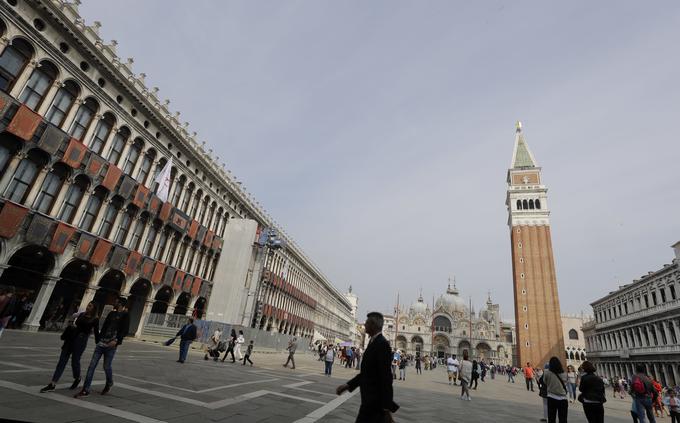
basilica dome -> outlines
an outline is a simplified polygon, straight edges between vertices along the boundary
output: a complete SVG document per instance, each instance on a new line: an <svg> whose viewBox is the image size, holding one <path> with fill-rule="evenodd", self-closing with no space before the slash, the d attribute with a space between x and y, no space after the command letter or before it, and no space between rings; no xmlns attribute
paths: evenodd
<svg viewBox="0 0 680 423"><path fill-rule="evenodd" d="M461 313L468 314L468 308L466 303L464 299L459 296L458 290L454 286L453 288L449 285L446 293L442 295L437 299L436 304L437 309L441 308L450 314Z"/></svg>
<svg viewBox="0 0 680 423"><path fill-rule="evenodd" d="M422 294L418 299L418 301L414 303L410 306L410 312L414 314L426 314L428 313L428 309L427 304L423 302Z"/></svg>

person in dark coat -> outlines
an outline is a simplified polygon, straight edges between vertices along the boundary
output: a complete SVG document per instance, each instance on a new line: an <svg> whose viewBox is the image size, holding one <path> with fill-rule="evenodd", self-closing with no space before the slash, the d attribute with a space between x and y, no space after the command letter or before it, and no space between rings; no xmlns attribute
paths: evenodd
<svg viewBox="0 0 680 423"><path fill-rule="evenodd" d="M366 333L371 337L362 359L360 373L346 383L336 388L336 393L340 395L346 391L352 391L359 387L361 394L361 403L356 423L366 423L393 422L392 415L399 407L393 400L392 374L391 367L392 354L390 344L381 333L384 321L383 315L377 312L372 312L367 315L365 326Z"/></svg>
<svg viewBox="0 0 680 423"><path fill-rule="evenodd" d="M64 341L58 363L50 383L39 391L42 393L56 390L56 385L63 373L70 357L74 381L69 389L73 390L77 388L81 380L81 371L80 360L83 353L86 348L90 334L94 332L95 342L99 342L99 318L95 302L90 302L87 306L85 312L78 314L73 323L67 326L61 336L61 340Z"/></svg>
<svg viewBox="0 0 680 423"><path fill-rule="evenodd" d="M235 361L234 349L236 344L237 336L235 330L236 329L232 329L230 335L228 339L228 343L226 352L221 361L224 362L228 355L231 353L232 361L233 364Z"/></svg>
<svg viewBox="0 0 680 423"><path fill-rule="evenodd" d="M197 337L197 329L194 323L194 318L190 317L187 324L186 324L180 329L176 335L180 337L179 358L177 361L179 363L184 363L186 359L190 345Z"/></svg>
<svg viewBox="0 0 680 423"><path fill-rule="evenodd" d="M108 393L113 385L113 381L112 362L118 346L122 344L124 337L128 334L129 328L129 314L127 310L127 299L120 296L114 309L107 315L100 331L100 339L96 346L91 360L88 369L82 390L74 396L77 398L88 396L95 371L100 359L104 356L104 368L106 379L106 383L101 393L103 395Z"/></svg>
<svg viewBox="0 0 680 423"><path fill-rule="evenodd" d="M583 405L584 412L589 423L604 423L604 410L603 403L606 402L605 393L605 388L603 380L595 374L596 370L595 366L590 361L584 361L581 366L583 370L586 374L581 377L579 388L581 394L578 398Z"/></svg>

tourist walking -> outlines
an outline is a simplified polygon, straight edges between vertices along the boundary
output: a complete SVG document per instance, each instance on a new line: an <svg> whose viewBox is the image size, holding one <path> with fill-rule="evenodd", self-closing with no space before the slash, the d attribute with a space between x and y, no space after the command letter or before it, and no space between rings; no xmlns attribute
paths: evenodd
<svg viewBox="0 0 680 423"><path fill-rule="evenodd" d="M251 340L248 345L243 360L243 364L245 367L246 361L249 362L251 367L253 366L253 363L250 358L252 354L254 346L254 342L255 341Z"/></svg>
<svg viewBox="0 0 680 423"><path fill-rule="evenodd" d="M107 394L113 385L113 378L112 363L118 346L122 344L124 337L128 334L129 328L129 315L127 309L127 299L123 297L119 297L113 310L107 315L100 331L100 339L96 346L90 362L82 390L75 397L81 397L88 396L90 392L90 388L95 371L100 359L104 356L104 363L103 365L106 378L106 383L101 393L103 395Z"/></svg>
<svg viewBox="0 0 680 423"><path fill-rule="evenodd" d="M652 408L655 392L656 392L650 379L645 373L645 366L639 363L635 368L636 372L632 379L631 388L631 394L633 397L633 406L634 412L637 416L639 423L647 423L647 418L650 423L656 423L656 422Z"/></svg>
<svg viewBox="0 0 680 423"><path fill-rule="evenodd" d="M178 363L184 363L187 357L189 349L191 344L197 337L197 329L194 323L194 318L190 316L188 322L177 332L176 337L180 336L179 356Z"/></svg>
<svg viewBox="0 0 680 423"><path fill-rule="evenodd" d="M471 389L476 390L478 385L479 373L479 365L477 361L473 359L472 364L472 370L471 381L470 385Z"/></svg>
<svg viewBox="0 0 680 423"><path fill-rule="evenodd" d="M525 367L523 369L523 373L525 380L527 392L528 391L534 392L534 388L533 384L534 378L534 372L529 362L527 362Z"/></svg>
<svg viewBox="0 0 680 423"><path fill-rule="evenodd" d="M324 373L325 375L330 377L332 372L332 369L335 358L335 351L332 345L330 343L327 347L324 359Z"/></svg>
<svg viewBox="0 0 680 423"><path fill-rule="evenodd" d="M396 374L399 363L401 358L400 352L397 348L393 353L392 356L391 368L393 381L397 377Z"/></svg>
<svg viewBox="0 0 680 423"><path fill-rule="evenodd" d="M345 368L350 368L352 367L354 354L353 348L346 348L346 357Z"/></svg>
<svg viewBox="0 0 680 423"><path fill-rule="evenodd" d="M506 370L505 368L508 377L507 382L510 383L510 382L515 383L513 371L513 368L509 365L507 365Z"/></svg>
<svg viewBox="0 0 680 423"><path fill-rule="evenodd" d="M393 393L390 364L391 351L389 343L382 334L384 319L383 314L376 312L372 312L367 315L365 330L370 337L368 345L364 353L360 373L346 383L336 388L336 393L340 395L347 390L352 391L359 386L361 395L361 403L355 423L393 422L392 415L399 407L393 400Z"/></svg>
<svg viewBox="0 0 680 423"><path fill-rule="evenodd" d="M3 330L7 327L12 316L16 301L15 290L14 286L10 286L0 292L0 336L2 336Z"/></svg>
<svg viewBox="0 0 680 423"><path fill-rule="evenodd" d="M662 392L663 390L661 385L654 377L652 380L652 384L654 388L655 394L653 400L653 405L655 416L663 418L665 415L665 407L662 401ZM658 415L661 414L661 416Z"/></svg>
<svg viewBox="0 0 680 423"><path fill-rule="evenodd" d="M567 382L566 384L571 404L576 400L576 391L578 374L572 365L567 365ZM616 382L618 382L619 378L615 378Z"/></svg>
<svg viewBox="0 0 680 423"><path fill-rule="evenodd" d="M490 364L490 370L489 370L491 375L491 379L493 380L495 379L496 371L496 366L495 366L492 361Z"/></svg>
<svg viewBox="0 0 680 423"><path fill-rule="evenodd" d="M446 361L449 384L457 385L458 369L460 362L456 358L455 354L448 357Z"/></svg>
<svg viewBox="0 0 680 423"><path fill-rule="evenodd" d="M415 360L415 367L417 374L422 374L422 359L419 354L417 354Z"/></svg>
<svg viewBox="0 0 680 423"><path fill-rule="evenodd" d="M584 412L589 423L604 423L604 409L603 405L606 401L605 394L605 388L603 380L595 374L596 370L595 366L589 360L582 363L581 367L585 374L580 378L579 391L581 393L578 398L583 405Z"/></svg>
<svg viewBox="0 0 680 423"><path fill-rule="evenodd" d="M235 363L235 358L234 351L236 343L237 337L236 333L234 329L232 329L228 339L227 340L227 349L221 361L224 362L229 354L231 354L232 359L232 363Z"/></svg>
<svg viewBox="0 0 680 423"><path fill-rule="evenodd" d="M566 382L567 377L561 362L557 357L553 356L549 361L549 367L544 371L543 378L547 390L548 406L548 423L555 423L557 417L560 423L567 423L568 405Z"/></svg>
<svg viewBox="0 0 680 423"><path fill-rule="evenodd" d="M537 373L537 383L539 390L539 395L542 399L543 409L543 417L539 420L543 422L547 422L548 416L548 404L547 387L545 383L543 378L545 370L549 369L549 365L550 364L546 363L543 370L539 370Z"/></svg>
<svg viewBox="0 0 680 423"><path fill-rule="evenodd" d="M669 414L671 418L671 423L680 423L680 401L677 397L674 389L669 389L669 395L668 404Z"/></svg>
<svg viewBox="0 0 680 423"><path fill-rule="evenodd" d="M471 400L469 392L469 388L472 377L472 368L473 364L469 361L468 356L468 351L464 349L463 354L463 359L460 363L459 376L461 383L461 399L469 401Z"/></svg>
<svg viewBox="0 0 680 423"><path fill-rule="evenodd" d="M482 382L485 382L485 380L484 380L486 376L488 367L483 361L480 361L481 373L481 378L480 378Z"/></svg>
<svg viewBox="0 0 680 423"><path fill-rule="evenodd" d="M81 380L81 367L80 363L81 357L87 345L90 334L94 331L95 342L99 343L99 318L95 302L90 302L87 306L85 312L78 314L73 323L68 325L60 337L64 341L61 350L60 357L50 383L39 391L42 393L52 391L56 389L56 385L61 377L70 357L73 377L73 382L69 389L73 390L77 388Z"/></svg>
<svg viewBox="0 0 680 423"><path fill-rule="evenodd" d="M243 356L241 352L241 345L246 342L245 341L244 337L243 332L242 330L239 330L239 332L235 342L235 352L238 356L239 361L243 359Z"/></svg>
<svg viewBox="0 0 680 423"><path fill-rule="evenodd" d="M405 382L406 371L406 367L408 363L408 361L405 355L403 356L402 356L400 361L399 364L399 380L404 380Z"/></svg>
<svg viewBox="0 0 680 423"><path fill-rule="evenodd" d="M291 369L295 369L295 364L294 355L297 348L297 338L295 337L294 336L287 346L288 356L287 360L285 364L283 364L283 367L287 367L288 363L291 361L292 365Z"/></svg>

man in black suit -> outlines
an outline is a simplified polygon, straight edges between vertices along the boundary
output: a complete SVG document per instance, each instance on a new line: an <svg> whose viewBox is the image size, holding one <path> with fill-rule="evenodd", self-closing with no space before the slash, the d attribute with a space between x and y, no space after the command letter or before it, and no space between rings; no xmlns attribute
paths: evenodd
<svg viewBox="0 0 680 423"><path fill-rule="evenodd" d="M382 334L382 329L384 321L383 315L377 312L372 312L367 315L365 326L366 333L371 337L362 359L360 373L345 384L338 387L335 393L339 395L348 390L352 391L359 386L361 394L361 404L357 418L355 423L375 423L382 422L389 423L393 422L392 415L399 407L393 400L392 375L390 366L392 357L391 348L389 343Z"/></svg>

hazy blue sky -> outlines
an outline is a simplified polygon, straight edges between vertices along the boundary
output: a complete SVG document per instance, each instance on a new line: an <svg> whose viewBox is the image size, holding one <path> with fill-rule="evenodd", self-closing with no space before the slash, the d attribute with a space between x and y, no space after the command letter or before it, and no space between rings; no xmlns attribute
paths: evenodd
<svg viewBox="0 0 680 423"><path fill-rule="evenodd" d="M511 159L515 120L523 120L527 140L543 172L551 206L553 240L562 312L590 311L589 303L611 290L673 260L670 245L680 239L680 53L680 2L586 1L554 2L532 1L256 1L86 0L80 9L87 22L101 20L103 39L118 39L120 57L135 57L134 71L147 73L147 85L160 87L160 94L225 161L232 171L343 292L351 283L360 299L360 310L392 310L398 290L405 304L415 301L421 287L428 302L445 290L448 276L455 274L461 293L480 307L490 289L505 319L514 319L509 237L505 204L506 174Z"/></svg>

